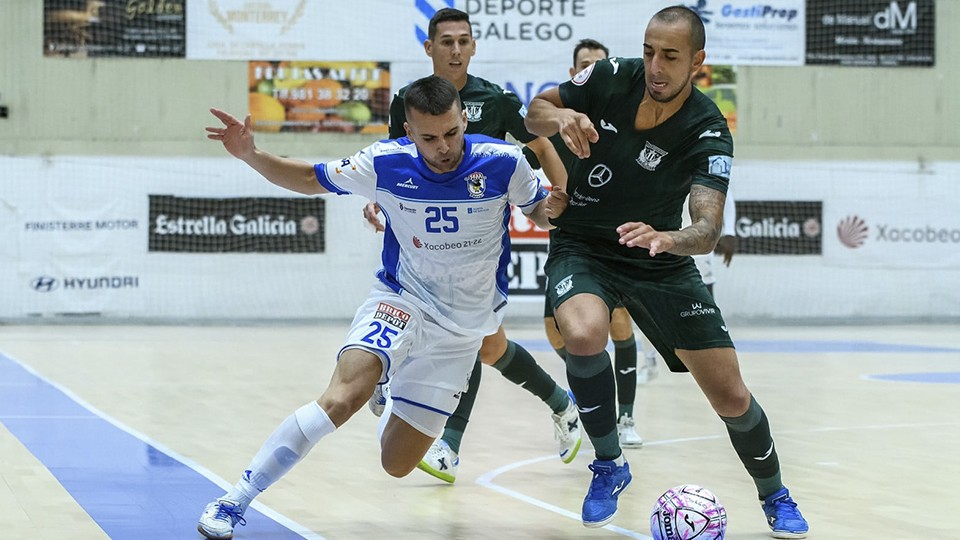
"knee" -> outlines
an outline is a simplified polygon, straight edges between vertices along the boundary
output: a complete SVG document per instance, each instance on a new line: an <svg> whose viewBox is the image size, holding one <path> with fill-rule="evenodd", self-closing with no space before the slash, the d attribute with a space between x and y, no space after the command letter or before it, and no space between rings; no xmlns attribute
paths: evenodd
<svg viewBox="0 0 960 540"><path fill-rule="evenodd" d="M503 356L507 349L507 343L506 336L502 333L487 336L483 341L479 353L481 362L486 365L493 365Z"/></svg>
<svg viewBox="0 0 960 540"><path fill-rule="evenodd" d="M598 353L604 349L607 343L607 329L601 325L594 325L587 323L582 324L569 325L563 329L563 339L567 349L570 353L578 355L589 355Z"/></svg>
<svg viewBox="0 0 960 540"><path fill-rule="evenodd" d="M712 400L715 410L720 416L727 417L739 417L746 413L750 406L751 402L751 395L748 389L744 385L740 384L730 388L723 392Z"/></svg>
<svg viewBox="0 0 960 540"><path fill-rule="evenodd" d="M417 463L402 463L395 459L391 459L386 453L381 453L381 464L384 471L391 476L397 478L402 478L408 475L415 467Z"/></svg>
<svg viewBox="0 0 960 540"><path fill-rule="evenodd" d="M317 401L327 414L330 419L338 426L344 423L365 404L367 399L359 395L351 393L351 394L324 395Z"/></svg>

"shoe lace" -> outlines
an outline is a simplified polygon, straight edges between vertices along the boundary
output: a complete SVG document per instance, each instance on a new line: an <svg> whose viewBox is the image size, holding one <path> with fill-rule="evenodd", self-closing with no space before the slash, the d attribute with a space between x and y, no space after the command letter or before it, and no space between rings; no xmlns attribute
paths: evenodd
<svg viewBox="0 0 960 540"><path fill-rule="evenodd" d="M231 519L231 524L238 524L242 526L246 526L246 522L242 515L241 509L237 506L220 503L216 514L215 515L215 519L220 520L224 520Z"/></svg>
<svg viewBox="0 0 960 540"><path fill-rule="evenodd" d="M613 472L613 468L608 465L589 464L588 467L594 474L593 479L590 485L589 490L588 497L598 496L607 497L610 492L610 485L612 482Z"/></svg>
<svg viewBox="0 0 960 540"><path fill-rule="evenodd" d="M442 440L438 443L434 443L430 448L428 452L431 459L442 466L442 469L446 469L450 466L454 465L456 459L451 448Z"/></svg>
<svg viewBox="0 0 960 540"><path fill-rule="evenodd" d="M573 434L579 421L578 416L569 414L565 411L558 414L553 414L555 433L555 438L563 442L570 442L573 438Z"/></svg>
<svg viewBox="0 0 960 540"><path fill-rule="evenodd" d="M786 519L788 520L798 519L802 518L797 508L799 506L789 495L781 498L773 500L769 505L776 515L778 519Z"/></svg>

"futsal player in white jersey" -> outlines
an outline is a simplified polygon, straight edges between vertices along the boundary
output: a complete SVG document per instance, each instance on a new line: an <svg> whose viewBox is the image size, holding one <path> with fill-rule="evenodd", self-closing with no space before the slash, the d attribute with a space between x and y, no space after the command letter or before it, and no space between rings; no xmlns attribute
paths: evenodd
<svg viewBox="0 0 960 540"><path fill-rule="evenodd" d="M483 339L499 327L507 300L506 268L510 247L507 225L512 203L543 228L566 207L566 195L560 191L546 192L517 146L480 135L464 135L466 119L454 84L435 76L418 80L408 88L405 101L407 138L376 142L349 158L316 165L280 157L255 148L249 115L243 123L221 110L210 110L225 126L207 128L209 138L221 141L228 152L242 160L274 184L304 194L354 194L377 201L387 218L381 266L376 284L365 303L358 309L330 382L318 400L306 404L287 417L270 436L231 490L205 507L197 528L206 538L231 539L235 524L244 524L243 514L253 499L292 468L323 437L332 433L365 405L377 385L390 381L392 410L381 425L381 465L388 474L400 478L412 471L444 427L445 421L456 408Z"/></svg>

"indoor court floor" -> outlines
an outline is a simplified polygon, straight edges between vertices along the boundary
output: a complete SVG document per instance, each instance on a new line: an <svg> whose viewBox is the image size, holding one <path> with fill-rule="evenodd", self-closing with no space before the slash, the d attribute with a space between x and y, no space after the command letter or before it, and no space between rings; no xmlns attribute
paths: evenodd
<svg viewBox="0 0 960 540"><path fill-rule="evenodd" d="M346 324L318 324L213 326L0 325L0 538L6 540L199 539L195 524L203 506L236 481L262 442L285 416L321 394L346 331ZM728 511L728 540L758 540L770 537L753 485L732 449L723 426L688 375L666 373L662 364L658 378L638 388L636 415L644 448L624 451L634 475L612 526L586 530L578 519L593 453L586 439L578 457L567 466L557 457L550 412L540 401L486 367L472 421L464 439L457 482L448 486L417 470L401 480L390 477L379 467L376 419L365 407L341 429L321 441L307 458L257 500L235 539L558 539L650 538L649 513L658 495L671 486L687 483L705 485L717 495ZM960 479L960 329L955 325L804 327L741 327L731 326L746 381L770 418L783 468L783 478L811 525L810 539L830 540L960 538L956 497ZM507 321L507 336L525 345L557 380L566 387L562 363L548 346L539 323Z"/></svg>

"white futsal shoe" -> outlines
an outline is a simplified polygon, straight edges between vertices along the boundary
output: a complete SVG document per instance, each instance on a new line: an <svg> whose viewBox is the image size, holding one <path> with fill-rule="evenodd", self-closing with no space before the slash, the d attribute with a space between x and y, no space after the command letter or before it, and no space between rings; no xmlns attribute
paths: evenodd
<svg viewBox="0 0 960 540"><path fill-rule="evenodd" d="M456 478L459 461L457 453L452 450L446 441L442 439L437 439L431 446L421 461L418 463L417 468L437 478L449 483L454 483Z"/></svg>
<svg viewBox="0 0 960 540"><path fill-rule="evenodd" d="M560 413L552 414L555 430L555 437L559 443L559 455L563 462L568 464L574 460L581 445L582 439L578 411L576 405L575 399L572 392L568 391L569 401L566 409Z"/></svg>
<svg viewBox="0 0 960 540"><path fill-rule="evenodd" d="M225 499L219 499L208 504L205 508L199 520L198 531L208 539L221 540L232 539L234 526L238 524L242 526L246 524L243 514L243 509L239 503Z"/></svg>
<svg viewBox="0 0 960 540"><path fill-rule="evenodd" d="M638 448L642 447L643 441L639 434L637 433L633 417L623 413L618 422L618 426L619 443L622 448Z"/></svg>

